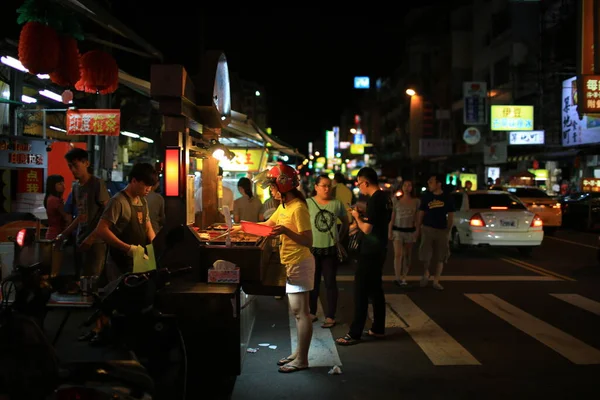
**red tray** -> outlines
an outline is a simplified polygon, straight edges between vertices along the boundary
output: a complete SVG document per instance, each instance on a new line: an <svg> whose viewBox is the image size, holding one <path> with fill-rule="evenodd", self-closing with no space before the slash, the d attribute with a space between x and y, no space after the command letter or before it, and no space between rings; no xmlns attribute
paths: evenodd
<svg viewBox="0 0 600 400"><path fill-rule="evenodd" d="M273 228L267 225L260 224L252 222L246 221L241 221L242 230L246 233L252 234L260 236L268 236L272 233Z"/></svg>

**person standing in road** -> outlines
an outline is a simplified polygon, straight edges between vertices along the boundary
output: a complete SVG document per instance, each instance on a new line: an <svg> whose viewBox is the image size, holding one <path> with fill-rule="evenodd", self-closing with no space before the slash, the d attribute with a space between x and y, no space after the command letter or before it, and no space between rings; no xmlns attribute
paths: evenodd
<svg viewBox="0 0 600 400"><path fill-rule="evenodd" d="M110 267L107 276L111 281L125 273L133 271L133 254L139 246L144 248L154 240L155 234L149 215L148 203L145 198L150 192L157 181L157 174L153 166L147 163L134 164L129 175L129 182L127 187L111 198L96 229L97 234L109 245Z"/></svg>
<svg viewBox="0 0 600 400"><path fill-rule="evenodd" d="M313 244L311 250L315 258L316 266L314 280L314 288L310 294L310 316L312 321L316 321L317 307L322 276L325 282L327 298L325 318L322 328L331 328L336 325L335 316L337 307L338 293L337 280L338 256L336 243L347 234L348 228L347 212L342 203L335 199L331 199L330 193L332 185L328 175L321 175L316 178L314 195L307 201L312 225ZM337 219L342 220L342 226L338 233Z"/></svg>
<svg viewBox="0 0 600 400"><path fill-rule="evenodd" d="M393 204L393 209L392 216L389 227L389 239L393 241L394 255L395 284L402 287L407 285L406 278L412 262L412 252L413 246L416 240L416 219L420 205L420 201L415 195L412 181L406 179L402 185L402 195L398 200L395 196L392 200Z"/></svg>
<svg viewBox="0 0 600 400"><path fill-rule="evenodd" d="M443 183L443 175L432 175L427 182L428 186L428 190L422 195L421 202L416 224L417 236L421 235L421 243L419 251L419 255L420 261L424 263L424 272L420 282L420 287L426 287L429 281L430 274L429 269L431 263L435 263L435 270L434 281L432 287L437 290L444 290L443 286L439 283L444 264L447 260L449 255L449 237L454 221L454 214L455 210L453 200L451 196L443 191L442 187Z"/></svg>
<svg viewBox="0 0 600 400"><path fill-rule="evenodd" d="M367 202L366 217L361 217L356 209L351 212L360 230L364 235L361 240L357 267L354 284L354 318L348 333L344 336L336 339L336 344L344 346L353 345L360 342L367 317L369 300L371 297L374 316L372 325L367 335L380 338L384 336L386 308L382 280L382 272L387 253L388 237L388 231L392 213L392 202L389 195L381 190L379 186L377 173L371 167L364 167L357 173L357 186L362 194L369 196Z"/></svg>
<svg viewBox="0 0 600 400"><path fill-rule="evenodd" d="M281 194L281 204L270 218L262 224L273 227L271 236L280 236L281 240L280 253L280 263L285 266L287 278L286 287L290 308L295 317L297 329L297 347L291 355L278 361L280 373L291 373L309 368L308 353L313 332L311 320L309 314L309 293L314 287L315 260L310 250L313 240L309 213L306 200L298 188L299 182L298 174L295 169L282 163L268 170L263 186L268 185Z"/></svg>

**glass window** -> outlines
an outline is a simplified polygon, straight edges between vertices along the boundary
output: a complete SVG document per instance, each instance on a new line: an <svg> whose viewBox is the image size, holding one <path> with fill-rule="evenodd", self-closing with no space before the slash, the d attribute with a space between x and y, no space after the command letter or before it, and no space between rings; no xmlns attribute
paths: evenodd
<svg viewBox="0 0 600 400"><path fill-rule="evenodd" d="M511 194L469 194L469 205L470 209L490 209L498 207L503 209L518 210L525 210L526 208L520 200Z"/></svg>
<svg viewBox="0 0 600 400"><path fill-rule="evenodd" d="M549 198L549 196L543 191L539 189L533 188L508 188L507 191L511 193L520 198Z"/></svg>

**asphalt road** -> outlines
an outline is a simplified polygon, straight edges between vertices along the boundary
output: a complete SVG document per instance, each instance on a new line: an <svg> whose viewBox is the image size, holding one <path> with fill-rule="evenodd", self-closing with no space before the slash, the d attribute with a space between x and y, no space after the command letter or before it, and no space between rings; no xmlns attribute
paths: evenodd
<svg viewBox="0 0 600 400"><path fill-rule="evenodd" d="M596 235L581 233L559 232L556 237L547 237L541 247L527 258L514 249L472 249L453 255L445 269L444 292L418 286L420 267L415 263L410 287L403 290L392 283L393 268L390 253L385 270L385 289L388 306L386 340L366 340L352 347L337 347L332 340L347 333L352 317L352 271L348 267L339 272L340 300L338 308L338 325L329 332L315 323L310 359L312 366L309 370L288 374L277 373L276 360L289 354L294 333L285 301L264 297L257 300L259 312L250 346L259 348L259 352L246 355L242 375L237 378L231 398L236 399L376 399L380 398L431 399L579 398L597 392L597 379L600 373L600 266L596 258ZM342 375L328 375L333 364L341 365ZM276 350L257 346L261 343L278 345Z"/></svg>
<svg viewBox="0 0 600 400"><path fill-rule="evenodd" d="M387 307L386 338L382 340L366 339L356 346L338 348L333 340L345 334L352 319L353 269L349 266L341 268L338 275L340 294L336 327L330 330L320 328L322 321L316 322L309 357L311 369L290 374L277 373L276 361L290 354L295 337L295 325L290 316L286 298L259 297L254 301L258 312L249 347L258 348L259 352L246 354L241 375L234 380L221 381L206 377L206 399L378 399L382 398L431 399L581 398L597 391L597 379L600 373L600 266L596 258L596 235L576 232L558 232L557 236L545 238L543 245L530 256L524 257L515 249L469 249L452 255L444 271L444 291L418 287L422 268L415 261L410 277L410 287L403 289L393 285L392 250L388 254L384 275ZM75 312L57 345L61 359L96 358L106 356L101 349L89 349L85 344L73 342L79 331L78 325L87 312ZM59 312L47 319L47 331L52 334L60 320ZM327 374L334 365L340 366L342 375ZM219 337L215 334L215 341L206 346L219 346ZM258 344L276 345L275 350Z"/></svg>

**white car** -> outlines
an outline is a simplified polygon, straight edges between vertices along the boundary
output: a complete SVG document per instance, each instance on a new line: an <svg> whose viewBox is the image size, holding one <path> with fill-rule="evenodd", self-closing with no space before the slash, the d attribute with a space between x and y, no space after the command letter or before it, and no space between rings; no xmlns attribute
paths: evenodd
<svg viewBox="0 0 600 400"><path fill-rule="evenodd" d="M515 196L507 192L490 190L467 192L456 192L452 193L456 209L450 241L453 249L459 249L465 246L510 246L517 247L523 254L530 254L534 247L540 246L544 236L542 219L536 214L528 210L526 206Z"/></svg>

